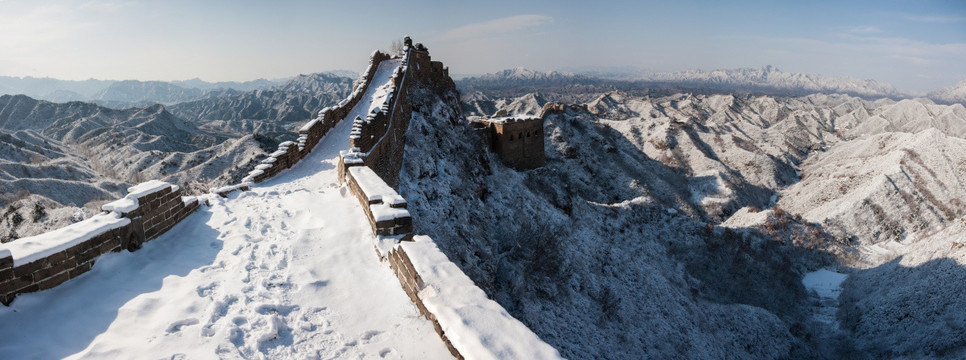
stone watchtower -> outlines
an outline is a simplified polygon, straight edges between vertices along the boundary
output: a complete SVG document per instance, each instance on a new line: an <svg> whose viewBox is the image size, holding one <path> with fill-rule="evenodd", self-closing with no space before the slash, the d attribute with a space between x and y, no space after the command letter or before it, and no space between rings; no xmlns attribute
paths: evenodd
<svg viewBox="0 0 966 360"><path fill-rule="evenodd" d="M478 121L475 125L479 127L485 127L488 134L489 145L501 158L506 165L517 170L525 170L540 167L545 164L543 125L542 117L519 117L509 116L507 117L485 118Z"/></svg>

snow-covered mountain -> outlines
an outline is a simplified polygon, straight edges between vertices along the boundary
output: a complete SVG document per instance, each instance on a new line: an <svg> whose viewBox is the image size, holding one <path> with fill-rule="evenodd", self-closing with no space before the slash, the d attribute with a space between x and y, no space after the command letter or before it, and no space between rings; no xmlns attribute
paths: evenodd
<svg viewBox="0 0 966 360"><path fill-rule="evenodd" d="M796 97L679 94L649 98L608 91L545 120L547 166L523 173L506 169L477 142L472 131L450 126L442 114L457 116L451 105L424 106L411 124L400 191L409 201L417 231L432 234L444 251L493 298L570 358L592 353L601 358L645 357L660 358L892 358L931 351L952 359L964 355L953 334L966 317L960 309L966 288L945 286L966 278L960 265L966 258L961 220L966 210L961 174L966 173L966 107L936 105L927 100L870 100L839 94ZM539 99L557 95L540 93L506 99L481 92L463 95L463 113L489 115L500 110L528 112ZM824 299L802 286L802 275L825 267L853 270L840 299ZM483 154L470 162L464 154ZM500 220L528 218L526 223Z"/></svg>
<svg viewBox="0 0 966 360"><path fill-rule="evenodd" d="M963 80L952 86L937 89L928 93L927 97L937 102L949 104L955 103L966 104L966 80Z"/></svg>
<svg viewBox="0 0 966 360"><path fill-rule="evenodd" d="M594 95L615 90L635 95L662 96L685 92L700 94L728 93L782 96L803 96L816 93L831 94L846 94L870 99L885 98L899 99L910 97L886 83L849 77L835 77L819 75L783 72L772 66L766 66L758 69L751 68L707 71L697 70L667 73L636 73L619 76L604 76L598 73L579 74L559 72L541 72L520 68L459 80L457 84L463 94L481 92L494 97L518 97L528 93L538 92L546 94L553 101L561 101L570 103L588 101L580 95Z"/></svg>
<svg viewBox="0 0 966 360"><path fill-rule="evenodd" d="M507 69L500 72L481 75L477 79L488 81L549 81L563 79L573 79L583 77L573 73L553 71L549 72L544 72L536 71L520 67L512 69Z"/></svg>
<svg viewBox="0 0 966 360"><path fill-rule="evenodd" d="M19 77L0 76L0 95L12 95L23 94L38 99L59 102L90 99L96 93L110 86L115 81L90 79L82 81L61 80L52 78Z"/></svg>
<svg viewBox="0 0 966 360"><path fill-rule="evenodd" d="M352 90L353 79L322 73L297 76L283 84L269 89L257 90L241 93L229 93L219 96L181 103L170 107L173 113L186 120L221 127L220 131L239 130L238 125L253 126L247 122L254 120L263 122L271 126L284 126L297 121L303 121L315 116L314 111L335 104L346 97ZM244 131L251 132L252 128L245 128Z"/></svg>
<svg viewBox="0 0 966 360"><path fill-rule="evenodd" d="M126 80L114 83L93 95L91 101L106 104L144 104L158 103L168 105L198 99L205 96L205 91L195 88L186 88L166 82L156 81L146 81ZM110 106L117 108L118 106Z"/></svg>
<svg viewBox="0 0 966 360"><path fill-rule="evenodd" d="M166 82L162 81L149 81L127 80L121 81L92 79L81 81L62 80L50 78L16 77L0 76L0 95L26 95L36 99L54 102L83 101L93 102L103 106L119 109L130 107L142 107L158 103L167 105L209 97L215 97L231 91L240 92L271 88L285 83L288 79L267 80L263 79L244 82L206 82L199 79Z"/></svg>
<svg viewBox="0 0 966 360"><path fill-rule="evenodd" d="M688 84L718 89L733 88L737 90L783 90L798 94L817 93L838 93L869 97L903 97L904 95L889 84L875 81L850 77L834 77L821 75L784 72L770 65L758 69L748 68L706 71L700 70L691 70L682 72L660 73L648 76L646 80Z"/></svg>
<svg viewBox="0 0 966 360"><path fill-rule="evenodd" d="M610 80L604 80L571 73L553 71L549 72L543 72L520 68L515 68L476 77L465 78L456 82L460 90L464 94L479 92L484 92L489 96L514 97L533 92L547 92L555 94L590 93L597 93L616 89Z"/></svg>

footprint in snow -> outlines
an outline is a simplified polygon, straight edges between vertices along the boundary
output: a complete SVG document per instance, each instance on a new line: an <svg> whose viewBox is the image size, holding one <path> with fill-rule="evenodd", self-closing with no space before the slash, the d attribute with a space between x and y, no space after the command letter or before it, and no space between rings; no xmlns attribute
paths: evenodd
<svg viewBox="0 0 966 360"><path fill-rule="evenodd" d="M183 327L198 324L199 320L195 318L189 318L173 322L167 329L166 332L170 334L176 333L181 331Z"/></svg>
<svg viewBox="0 0 966 360"><path fill-rule="evenodd" d="M382 332L380 331L374 330L370 330L363 334L364 335L360 338L363 340L367 341L378 335L382 334Z"/></svg>
<svg viewBox="0 0 966 360"><path fill-rule="evenodd" d="M207 297L211 295L215 288L217 288L218 284L213 282L205 286L200 286L196 288L199 297Z"/></svg>
<svg viewBox="0 0 966 360"><path fill-rule="evenodd" d="M284 305L264 304L256 307L256 312L263 315L276 314L283 316L287 316L292 312L300 309L299 305Z"/></svg>

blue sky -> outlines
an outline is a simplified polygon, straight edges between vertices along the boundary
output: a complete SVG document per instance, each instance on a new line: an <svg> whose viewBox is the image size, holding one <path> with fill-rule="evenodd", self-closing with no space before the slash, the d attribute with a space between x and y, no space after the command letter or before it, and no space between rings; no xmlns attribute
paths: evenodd
<svg viewBox="0 0 966 360"><path fill-rule="evenodd" d="M177 80L197 77L211 81L275 78L334 69L362 70L372 49L387 48L392 40L408 35L429 47L433 56L448 65L453 73L478 74L516 67L544 70L613 67L660 71L775 66L784 71L867 78L888 82L905 91L926 91L966 79L966 1L700 1L696 2L600 1L404 1L248 1L0 0L0 76L47 76L65 79L110 79Z"/></svg>

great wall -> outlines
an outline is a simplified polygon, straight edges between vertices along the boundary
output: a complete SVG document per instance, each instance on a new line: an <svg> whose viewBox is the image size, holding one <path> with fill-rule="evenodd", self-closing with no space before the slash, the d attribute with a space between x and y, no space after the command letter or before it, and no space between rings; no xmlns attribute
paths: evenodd
<svg viewBox="0 0 966 360"><path fill-rule="evenodd" d="M405 145L404 138L413 109L410 99L415 88L426 89L437 95L457 89L442 62L432 60L427 49L405 37L404 55L395 57L376 51L371 54L369 65L351 95L336 106L320 110L317 117L300 128L297 140L284 142L238 184L210 190L222 198L270 179L304 159L335 126L343 121L353 121L348 148L340 153L338 164L338 178L332 182L341 184L358 200L371 227L377 255L389 264L402 288L424 317L430 321L452 355L457 358L498 358L497 354L518 358L559 358L559 353L488 297L441 252L430 237L415 235L406 200L396 192ZM199 197L185 196L179 187L161 181L153 180L130 188L126 197L103 206L104 213L60 229L0 245L0 302L9 306L18 295L50 289L91 270L98 257L109 252L136 251L144 243L160 236L197 210L204 203ZM524 170L542 166L544 162L543 115L564 110L561 105L548 103L540 117L518 118L503 116L470 123L509 167ZM377 71L384 64L392 67L391 80L379 89L372 89ZM369 90L377 90L370 103L362 103ZM512 345L521 341L530 345L525 349Z"/></svg>

